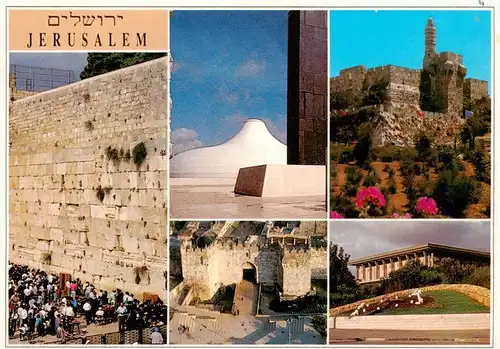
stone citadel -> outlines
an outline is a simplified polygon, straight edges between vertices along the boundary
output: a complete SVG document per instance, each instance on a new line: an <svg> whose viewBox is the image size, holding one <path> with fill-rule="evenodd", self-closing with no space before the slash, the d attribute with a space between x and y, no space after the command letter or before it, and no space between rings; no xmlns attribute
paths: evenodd
<svg viewBox="0 0 500 349"><path fill-rule="evenodd" d="M327 251L326 244L317 243L326 237L326 222L290 222L286 225L277 226L273 221L264 223L225 221L227 222L215 222L208 227L200 226L200 222L190 222L177 236L181 243L176 250L171 243L170 261L171 274L182 277L184 285L195 289L201 301L210 299L221 287L239 283L245 280L269 289L278 289L283 298L306 295L311 289L311 279L327 279Z"/></svg>
<svg viewBox="0 0 500 349"><path fill-rule="evenodd" d="M418 70L390 65L367 69L363 65L341 70L340 75L331 79L330 86L333 102L331 106L333 110L344 110L355 113L362 110L370 114L373 128L373 145L378 146L389 144L408 146L413 145L414 136L423 129L433 134L437 144L452 144L463 123L464 108L470 103L488 98L488 82L465 77L467 72L461 55L451 52L436 53L436 26L430 17L425 29L425 50L423 60L423 69Z"/></svg>

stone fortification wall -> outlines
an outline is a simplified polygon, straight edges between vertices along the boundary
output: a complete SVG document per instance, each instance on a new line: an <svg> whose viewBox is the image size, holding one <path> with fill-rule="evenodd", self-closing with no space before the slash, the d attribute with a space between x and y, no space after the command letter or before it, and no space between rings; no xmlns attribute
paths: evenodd
<svg viewBox="0 0 500 349"><path fill-rule="evenodd" d="M331 79L330 82L331 93L341 93L347 91L351 93L354 99L362 100L365 94L375 87L385 89L387 100L390 101L406 103L418 103L420 96L420 70L409 69L392 65L388 65L367 69L363 66L358 66L342 70L339 76Z"/></svg>
<svg viewBox="0 0 500 349"><path fill-rule="evenodd" d="M468 98L472 101L481 99L489 96L488 91L488 82L486 81L469 78L464 80L464 98Z"/></svg>
<svg viewBox="0 0 500 349"><path fill-rule="evenodd" d="M328 271L328 254L326 248L309 248L310 259L311 279L327 279Z"/></svg>
<svg viewBox="0 0 500 349"><path fill-rule="evenodd" d="M392 103L389 105L381 107L374 119L373 145L378 146L394 142L396 145L407 146L413 146L415 137L419 132L424 131L434 136L435 144L440 145L446 144L453 145L455 136L459 131L464 122L458 114L449 114L430 112L421 112L417 105L398 103Z"/></svg>
<svg viewBox="0 0 500 349"><path fill-rule="evenodd" d="M326 236L327 234L327 222L325 221L304 221L300 222L299 230L299 234L301 235L312 236Z"/></svg>
<svg viewBox="0 0 500 349"><path fill-rule="evenodd" d="M305 295L311 289L311 278L326 279L327 275L327 248L293 249L284 249L276 245L269 245L256 242L244 243L224 239L216 241L206 248L199 248L193 247L189 244L184 244L181 248L183 280L188 285L195 285L200 292L200 298L209 299L223 285L237 284L242 280L244 268L248 268L248 262L256 269L256 281L264 286L273 286L277 284L281 285L286 295Z"/></svg>
<svg viewBox="0 0 500 349"><path fill-rule="evenodd" d="M11 72L10 74L9 72L9 101L11 102L30 96L37 94L38 92L34 91L18 90L16 86L16 74Z"/></svg>
<svg viewBox="0 0 500 349"><path fill-rule="evenodd" d="M182 251L182 263L183 277L186 284L191 284L200 285L199 288L203 290L203 298L207 299L211 297L221 285L237 284L241 281L243 266L247 263L251 263L256 269L257 282L265 286L271 286L275 285L277 281L277 269L280 265L281 259L281 254L280 249L273 246L263 246L256 243L240 243L227 240L217 241L205 248L196 248L188 246L183 246Z"/></svg>
<svg viewBox="0 0 500 349"><path fill-rule="evenodd" d="M304 295L311 290L311 257L307 250L297 249L299 250L291 249L284 249L284 256L282 262L282 281L283 295L288 296Z"/></svg>
<svg viewBox="0 0 500 349"><path fill-rule="evenodd" d="M96 287L107 289L121 288L138 295L144 292L155 292L165 300L167 259L166 236L168 122L167 117L167 59L159 59L99 76L12 102L9 108L9 258L11 262L22 264L52 272L66 272L77 278L93 282ZM147 155L140 166L125 158L128 150L131 154L135 146L142 142L146 145Z"/></svg>

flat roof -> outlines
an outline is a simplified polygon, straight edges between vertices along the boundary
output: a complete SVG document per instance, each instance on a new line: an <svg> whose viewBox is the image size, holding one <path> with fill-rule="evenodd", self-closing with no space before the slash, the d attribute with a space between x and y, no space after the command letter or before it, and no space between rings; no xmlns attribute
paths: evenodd
<svg viewBox="0 0 500 349"><path fill-rule="evenodd" d="M490 253L482 251L462 248L438 244L432 243L426 243L428 244L419 245L406 248L369 256L356 259L349 262L349 265L355 265L377 260L398 256L404 254L408 254L420 252L427 250L437 250L453 252L457 253L462 254L472 255L480 257L490 258Z"/></svg>

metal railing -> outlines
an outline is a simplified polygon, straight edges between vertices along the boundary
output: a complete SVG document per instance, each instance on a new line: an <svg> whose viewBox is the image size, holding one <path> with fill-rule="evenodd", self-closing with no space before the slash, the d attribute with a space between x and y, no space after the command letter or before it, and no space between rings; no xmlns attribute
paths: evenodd
<svg viewBox="0 0 500 349"><path fill-rule="evenodd" d="M20 65L14 64L9 64L9 75L11 80L10 83L10 88L14 87L19 90L34 92L40 92L52 89L73 83L76 79L74 70L67 70Z"/></svg>
<svg viewBox="0 0 500 349"><path fill-rule="evenodd" d="M142 328L130 330L119 331L101 334L75 336L64 341L59 340L59 341L41 343L39 342L36 344L47 345L60 344L71 345L94 344L100 344L131 345L135 343L140 344L151 344L151 336L154 327L150 327L146 328ZM164 343L166 344L168 328L167 323L156 327L157 327L163 338Z"/></svg>

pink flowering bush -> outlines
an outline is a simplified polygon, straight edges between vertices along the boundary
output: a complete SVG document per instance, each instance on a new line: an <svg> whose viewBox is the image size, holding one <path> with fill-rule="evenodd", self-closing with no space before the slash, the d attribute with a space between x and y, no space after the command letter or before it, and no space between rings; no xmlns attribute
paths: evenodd
<svg viewBox="0 0 500 349"><path fill-rule="evenodd" d="M438 208L436 203L434 199L433 198L425 197L420 197L417 201L415 209L417 213L422 214L420 215L427 216L436 215L438 212Z"/></svg>
<svg viewBox="0 0 500 349"><path fill-rule="evenodd" d="M380 215L382 214L381 209L386 205L385 199L383 195L380 190L375 187L370 187L358 191L357 195L356 204L356 208L360 210L360 217L367 217Z"/></svg>
<svg viewBox="0 0 500 349"><path fill-rule="evenodd" d="M340 219L344 218L342 214L341 214L336 211L330 211L330 218L333 219Z"/></svg>
<svg viewBox="0 0 500 349"><path fill-rule="evenodd" d="M397 213L393 213L392 218L397 219L411 219L412 217L413 216L409 213L405 213L404 215L400 215Z"/></svg>

